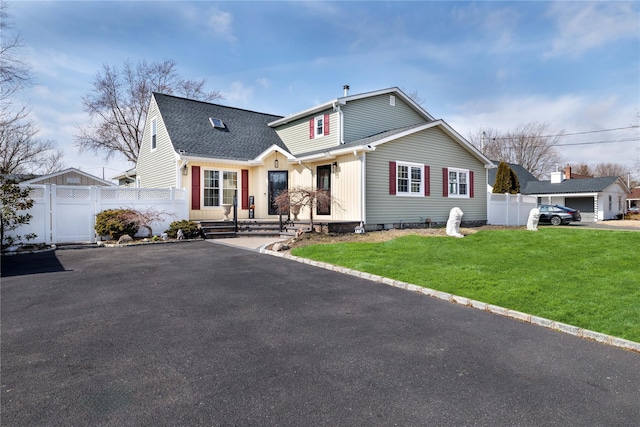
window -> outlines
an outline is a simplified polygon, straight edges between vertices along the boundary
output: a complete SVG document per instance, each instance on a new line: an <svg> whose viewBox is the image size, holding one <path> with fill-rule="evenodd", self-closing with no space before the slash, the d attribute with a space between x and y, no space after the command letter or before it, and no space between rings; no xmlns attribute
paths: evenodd
<svg viewBox="0 0 640 427"><path fill-rule="evenodd" d="M612 195L609 195L608 198L608 210L611 211L612 209Z"/></svg>
<svg viewBox="0 0 640 427"><path fill-rule="evenodd" d="M155 150L157 146L157 123L155 117L151 122L151 150Z"/></svg>
<svg viewBox="0 0 640 427"><path fill-rule="evenodd" d="M395 97L394 95L390 95L390 106L395 106Z"/></svg>
<svg viewBox="0 0 640 427"><path fill-rule="evenodd" d="M423 189L423 165L417 164L403 163L397 162L397 172L396 176L397 184L397 190L396 194L401 195L421 196L424 194Z"/></svg>
<svg viewBox="0 0 640 427"><path fill-rule="evenodd" d="M323 115L314 117L309 122L309 128L310 130L309 135L310 139L318 138L319 137L330 134L329 123L330 117L328 113Z"/></svg>
<svg viewBox="0 0 640 427"><path fill-rule="evenodd" d="M225 126L221 119L217 118L209 117L210 122L214 128L224 128Z"/></svg>
<svg viewBox="0 0 640 427"><path fill-rule="evenodd" d="M469 170L454 169L450 168L448 170L448 197L469 197Z"/></svg>
<svg viewBox="0 0 640 427"><path fill-rule="evenodd" d="M217 207L223 204L232 204L234 196L237 190L237 172L212 170L204 170L203 197L204 206L209 207Z"/></svg>

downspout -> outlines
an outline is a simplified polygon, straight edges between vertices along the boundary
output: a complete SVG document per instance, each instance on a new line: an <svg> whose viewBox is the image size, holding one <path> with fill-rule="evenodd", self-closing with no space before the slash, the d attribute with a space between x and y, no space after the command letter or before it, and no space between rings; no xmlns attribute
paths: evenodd
<svg viewBox="0 0 640 427"><path fill-rule="evenodd" d="M344 125L344 116L339 103L335 102L333 104L333 110L337 112L338 114L338 123L339 131L338 129L339 137L339 142L341 145L345 143L344 140L344 131L343 133Z"/></svg>

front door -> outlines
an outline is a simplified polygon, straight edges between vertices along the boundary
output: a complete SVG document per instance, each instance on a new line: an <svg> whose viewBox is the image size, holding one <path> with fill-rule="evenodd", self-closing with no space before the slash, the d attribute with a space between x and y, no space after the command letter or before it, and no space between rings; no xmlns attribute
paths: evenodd
<svg viewBox="0 0 640 427"><path fill-rule="evenodd" d="M317 166L317 189L326 191L329 198L331 194L331 165ZM331 215L331 203L318 203L317 208L317 215Z"/></svg>
<svg viewBox="0 0 640 427"><path fill-rule="evenodd" d="M278 215L278 209L275 203L275 199L278 195L281 192L288 189L288 171L268 171L268 215Z"/></svg>

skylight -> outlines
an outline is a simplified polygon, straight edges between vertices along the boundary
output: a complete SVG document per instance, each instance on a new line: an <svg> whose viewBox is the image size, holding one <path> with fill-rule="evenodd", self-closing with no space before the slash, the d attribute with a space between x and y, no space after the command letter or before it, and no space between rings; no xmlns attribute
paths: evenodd
<svg viewBox="0 0 640 427"><path fill-rule="evenodd" d="M210 117L209 119L211 123L214 128L225 128L225 126L221 119L217 118Z"/></svg>

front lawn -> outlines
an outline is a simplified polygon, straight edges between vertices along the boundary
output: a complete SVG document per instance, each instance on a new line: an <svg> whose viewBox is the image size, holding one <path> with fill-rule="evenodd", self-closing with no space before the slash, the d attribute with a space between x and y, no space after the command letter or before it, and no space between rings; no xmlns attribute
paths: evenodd
<svg viewBox="0 0 640 427"><path fill-rule="evenodd" d="M411 235L380 243L343 243L307 246L291 250L293 255L334 264L446 292L638 342L640 342L640 233L619 231L543 227L537 233L519 229L487 230L471 234L462 239Z"/></svg>

